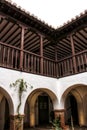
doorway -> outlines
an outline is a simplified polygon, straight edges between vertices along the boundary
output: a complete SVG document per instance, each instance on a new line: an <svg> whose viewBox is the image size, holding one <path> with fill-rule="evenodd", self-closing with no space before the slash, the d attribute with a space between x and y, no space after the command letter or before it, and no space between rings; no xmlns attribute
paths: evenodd
<svg viewBox="0 0 87 130"><path fill-rule="evenodd" d="M1 118L0 123L0 130L6 129L4 130L6 130L10 128L10 120L9 107L7 100L4 96L3 96L2 100L0 104L0 120Z"/></svg>
<svg viewBox="0 0 87 130"><path fill-rule="evenodd" d="M9 106L7 100L5 102L5 123L4 127L6 130L10 128L10 117L9 110Z"/></svg>
<svg viewBox="0 0 87 130"><path fill-rule="evenodd" d="M78 117L78 113L77 102L74 96L73 96L70 92L67 96L65 104L66 111L65 116L66 120L65 118L66 122L66 124L72 125L71 124L72 121L74 126L76 125L79 125Z"/></svg>
<svg viewBox="0 0 87 130"><path fill-rule="evenodd" d="M49 105L48 96L38 96L38 107L39 121L40 126L41 125L48 124L49 122Z"/></svg>
<svg viewBox="0 0 87 130"><path fill-rule="evenodd" d="M42 127L52 125L50 122L53 120L54 116L53 117L54 106L53 101L56 102L57 102L57 99L54 93L47 89L43 89L44 88L40 89L37 89L30 94L27 99L25 105L24 114L25 112L24 122L24 126L27 127L35 127L35 126L37 127L42 126Z"/></svg>

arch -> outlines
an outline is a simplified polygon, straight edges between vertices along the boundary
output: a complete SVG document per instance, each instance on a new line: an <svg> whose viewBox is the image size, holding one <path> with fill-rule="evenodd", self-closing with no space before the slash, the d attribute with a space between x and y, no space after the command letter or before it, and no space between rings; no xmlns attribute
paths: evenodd
<svg viewBox="0 0 87 130"><path fill-rule="evenodd" d="M55 109L57 103L58 105L58 99L54 93L50 90L46 88L38 88L40 89L35 89L29 96L28 101L30 102L31 99L33 99L33 95L36 95L36 97L40 94L43 92L47 93L51 99L53 103L54 109ZM35 99L32 101L36 101L36 98Z"/></svg>
<svg viewBox="0 0 87 130"><path fill-rule="evenodd" d="M53 103L54 109L56 109L56 105L58 105L58 99L54 92L53 92L50 90L46 88L36 88L38 89L34 89L26 98L26 99L25 103L26 102L28 98L29 103L30 102L32 98L35 103L36 99L35 97L32 96L36 95L36 97L43 92L47 93L51 99ZM24 107L25 109L25 104ZM34 98L35 98L35 99L34 100ZM24 111L24 110L23 109L23 111Z"/></svg>
<svg viewBox="0 0 87 130"><path fill-rule="evenodd" d="M12 99L10 95L4 88L0 86L0 91L7 100L7 101L9 105L9 109L10 115L13 115L14 113L14 107Z"/></svg>
<svg viewBox="0 0 87 130"><path fill-rule="evenodd" d="M58 100L55 94L50 90L46 88L40 88L36 89L32 92L31 93L28 97L26 101L28 100L29 105L30 119L30 125L31 127L35 126L35 122L36 124L35 119L35 104L38 96L42 94L42 93L46 93L50 98L52 102L53 106L53 109L55 109L57 103L58 105Z"/></svg>
<svg viewBox="0 0 87 130"><path fill-rule="evenodd" d="M65 105L65 100L66 100L68 94L71 93L75 98L77 103L77 110L78 110L78 121L79 121L79 125L81 125L81 126L85 124L85 120L84 117L86 116L84 115L84 106L83 106L83 91L82 90L84 90L82 89L83 87L87 88L87 85L84 85L84 84L76 84L72 86L67 88L66 91L65 90L61 98L61 101L63 105ZM81 92L82 91L82 92Z"/></svg>
<svg viewBox="0 0 87 130"><path fill-rule="evenodd" d="M61 97L60 102L62 102L63 106L66 99L68 93L73 89L77 88L78 87L82 87L80 86L86 87L87 85L81 84L75 84L73 85L68 87L63 93Z"/></svg>

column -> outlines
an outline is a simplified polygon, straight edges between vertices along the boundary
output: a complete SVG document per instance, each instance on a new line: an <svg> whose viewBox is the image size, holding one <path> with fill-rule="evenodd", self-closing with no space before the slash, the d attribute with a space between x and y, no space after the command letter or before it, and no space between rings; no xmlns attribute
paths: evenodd
<svg viewBox="0 0 87 130"><path fill-rule="evenodd" d="M57 109L59 110L54 110L54 113L55 119L59 116L60 116L61 128L62 126L63 130L68 130L69 129L68 126L65 125L65 120L64 116L65 114L65 110L63 109Z"/></svg>
<svg viewBox="0 0 87 130"><path fill-rule="evenodd" d="M24 33L25 27L22 26L21 29L21 45L20 50L21 48L20 55L20 68L22 71L23 67L23 55L24 43Z"/></svg>
<svg viewBox="0 0 87 130"><path fill-rule="evenodd" d="M76 64L75 53L75 49L74 44L73 35L71 33L70 37L71 45L72 52L73 60L74 70L76 74L77 71Z"/></svg>
<svg viewBox="0 0 87 130"><path fill-rule="evenodd" d="M20 116L16 115L11 115L10 118L10 130L23 130L23 123L24 115L18 115Z"/></svg>
<svg viewBox="0 0 87 130"><path fill-rule="evenodd" d="M40 71L42 75L43 73L43 37L44 36L40 35L40 54L41 58Z"/></svg>
<svg viewBox="0 0 87 130"><path fill-rule="evenodd" d="M55 74L57 78L59 77L58 68L58 64L57 60L58 62L57 55L57 42L55 45L55 67L56 65L55 70Z"/></svg>

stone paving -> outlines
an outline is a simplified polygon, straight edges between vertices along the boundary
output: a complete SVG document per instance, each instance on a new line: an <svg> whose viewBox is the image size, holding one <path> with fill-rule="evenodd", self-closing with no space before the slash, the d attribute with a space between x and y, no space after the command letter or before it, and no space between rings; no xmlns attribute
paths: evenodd
<svg viewBox="0 0 87 130"><path fill-rule="evenodd" d="M40 127L36 127L34 128L28 128L23 130L52 130L51 126L50 128ZM87 127L78 127L70 128L69 126L69 130L87 130Z"/></svg>
<svg viewBox="0 0 87 130"><path fill-rule="evenodd" d="M24 130L53 130L52 127L35 127L33 128L24 128ZM68 130L87 130L87 127L76 127L72 128L70 126ZM5 130L7 130L6 128Z"/></svg>

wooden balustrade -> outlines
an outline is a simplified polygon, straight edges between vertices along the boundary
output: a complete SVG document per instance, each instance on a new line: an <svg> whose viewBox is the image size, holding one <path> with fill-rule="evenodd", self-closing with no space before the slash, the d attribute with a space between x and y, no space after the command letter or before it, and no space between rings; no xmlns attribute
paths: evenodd
<svg viewBox="0 0 87 130"><path fill-rule="evenodd" d="M73 56L74 57L71 56L57 62L58 70L57 75L58 73L58 77L61 77L71 75L77 73L83 72L87 71L87 50L83 51ZM76 66L74 66L73 59L73 57L75 61L76 59Z"/></svg>
<svg viewBox="0 0 87 130"><path fill-rule="evenodd" d="M37 74L46 75L44 76L58 77L56 78L61 77L71 75L73 74L87 71L87 50L84 51L77 54L72 57L72 56L66 58L57 62L48 58L44 57L41 57L40 55L35 54L28 51L23 50L23 63L22 68L20 66L20 58L21 58L20 55L20 53L22 50L16 47L12 46L11 45L0 42L0 66L3 67L13 69L20 70L31 73ZM43 58L43 74L42 73L41 68L42 62L41 58ZM73 59L74 58L75 61L76 59L76 66L74 66Z"/></svg>
<svg viewBox="0 0 87 130"><path fill-rule="evenodd" d="M44 59L43 62L43 74L49 76L56 77L56 73L57 75L56 70L56 62L53 60L48 59L50 58L42 58Z"/></svg>
<svg viewBox="0 0 87 130"><path fill-rule="evenodd" d="M40 74L41 70L40 72L40 63L41 57L38 55L31 53L27 51L24 51L23 64L23 70L29 72L33 73Z"/></svg>
<svg viewBox="0 0 87 130"><path fill-rule="evenodd" d="M6 44L2 44L0 41L0 66L8 68L17 69L19 69L20 59L20 49L19 49L15 47L14 48L11 46Z"/></svg>
<svg viewBox="0 0 87 130"><path fill-rule="evenodd" d="M87 71L87 50L85 51L84 51L75 56L76 57L77 71L78 73L82 72Z"/></svg>
<svg viewBox="0 0 87 130"><path fill-rule="evenodd" d="M72 57L69 57L69 58L59 61L58 60L57 66L58 64L57 68L58 66L58 72L57 73L58 75L56 76L61 77L63 77L64 76L73 74L74 72L73 60Z"/></svg>

